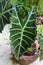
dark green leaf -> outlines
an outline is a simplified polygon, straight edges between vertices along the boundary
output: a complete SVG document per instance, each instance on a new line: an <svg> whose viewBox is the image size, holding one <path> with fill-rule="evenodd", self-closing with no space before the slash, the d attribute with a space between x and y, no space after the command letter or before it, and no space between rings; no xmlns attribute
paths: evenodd
<svg viewBox="0 0 43 65"><path fill-rule="evenodd" d="M14 52L16 60L17 58L18 60L20 56L22 56L27 49L27 48L32 46L30 45L34 42L36 34L36 24L35 26L36 19L35 15L35 11L34 7L30 13L29 13L27 18L26 21L26 22L21 21L21 20L18 13L16 6L15 9L12 13L13 13L13 19L11 16L11 20L12 28L10 30L10 39L12 40L12 44L14 48ZM22 22L22 23L21 24L21 22Z"/></svg>
<svg viewBox="0 0 43 65"><path fill-rule="evenodd" d="M9 19L11 15L11 13L14 8L10 7L12 6L8 7L8 4L10 0L5 0L1 2L0 5L0 31L1 33L5 24L10 23Z"/></svg>

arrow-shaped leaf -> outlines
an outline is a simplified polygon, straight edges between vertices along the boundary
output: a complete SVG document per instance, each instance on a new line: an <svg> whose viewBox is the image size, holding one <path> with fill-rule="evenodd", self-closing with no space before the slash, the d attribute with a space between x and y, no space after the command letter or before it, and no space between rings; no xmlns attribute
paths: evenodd
<svg viewBox="0 0 43 65"><path fill-rule="evenodd" d="M13 8L15 8L13 12L12 11L13 15L13 18L11 18L12 28L10 30L10 39L12 40L12 44L14 48L14 52L15 56L16 59L20 59L18 58L23 55L26 50L27 52L27 48L30 47L33 42L34 42L36 34L36 24L35 26L36 19L35 15L35 11L34 7L30 13L29 13L27 18L26 21L27 22L25 22L21 21L16 7ZM22 23L20 22L24 22ZM21 25L23 24L23 26Z"/></svg>

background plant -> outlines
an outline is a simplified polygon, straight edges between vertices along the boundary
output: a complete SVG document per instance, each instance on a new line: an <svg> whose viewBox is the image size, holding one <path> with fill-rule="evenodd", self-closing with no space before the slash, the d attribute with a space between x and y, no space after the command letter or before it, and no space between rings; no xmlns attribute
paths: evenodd
<svg viewBox="0 0 43 65"><path fill-rule="evenodd" d="M3 28L6 23L9 23L9 19L11 15L10 16L9 12L7 12L3 14L3 12L4 12L9 9L12 9L10 8L14 5L17 5L21 3L22 5L23 3L23 9L22 8L20 12L21 12L20 16L21 15L23 18L24 17L28 14L27 13L23 16L22 14L22 12L25 12L23 11L25 9L26 12L31 11L31 8L34 6L36 6L37 10L37 15L39 15L43 14L43 0L0 0L0 22L1 20L0 25L0 32L1 32ZM3 24L2 22L3 20ZM4 10L3 11L3 9L4 9ZM11 11L10 10L10 12L11 12Z"/></svg>
<svg viewBox="0 0 43 65"><path fill-rule="evenodd" d="M15 0L10 0L9 4L10 2L10 5L15 4L20 4L20 3L24 5L24 8L28 11L30 11L32 7L32 6L36 6L37 10L37 15L42 15L43 13L43 0L17 0L13 1Z"/></svg>
<svg viewBox="0 0 43 65"><path fill-rule="evenodd" d="M43 15L43 0L39 0L38 9L38 15Z"/></svg>
<svg viewBox="0 0 43 65"><path fill-rule="evenodd" d="M31 7L32 9L32 6L36 6L37 0L17 0L13 1L15 0L10 0L10 4L12 5L13 4L21 4L19 3L23 4L23 6L26 10L30 10Z"/></svg>
<svg viewBox="0 0 43 65"><path fill-rule="evenodd" d="M9 1L11 0L1 0L0 3L0 31L1 33L5 24L10 23L10 20L9 19L11 15L11 11L14 9L10 6L9 5Z"/></svg>
<svg viewBox="0 0 43 65"><path fill-rule="evenodd" d="M39 25L37 28L37 35L39 40L37 41L39 41L40 51L40 58L42 61L43 57L43 25Z"/></svg>

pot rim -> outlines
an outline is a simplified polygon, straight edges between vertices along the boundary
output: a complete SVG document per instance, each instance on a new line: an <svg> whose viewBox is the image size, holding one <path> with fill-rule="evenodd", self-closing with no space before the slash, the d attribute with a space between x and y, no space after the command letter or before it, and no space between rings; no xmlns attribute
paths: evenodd
<svg viewBox="0 0 43 65"><path fill-rule="evenodd" d="M38 58L40 54L39 51L39 50L35 52L35 54L30 56L26 56L24 55L19 58L19 60L33 60Z"/></svg>

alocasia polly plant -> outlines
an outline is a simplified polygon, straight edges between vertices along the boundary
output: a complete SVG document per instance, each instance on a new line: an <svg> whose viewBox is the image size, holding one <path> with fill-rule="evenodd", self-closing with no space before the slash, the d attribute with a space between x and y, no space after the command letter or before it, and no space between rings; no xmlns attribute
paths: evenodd
<svg viewBox="0 0 43 65"><path fill-rule="evenodd" d="M0 31L1 33L5 24L10 22L9 18L10 18L11 15L12 17L11 11L15 9L11 7L13 6L9 6L9 1L11 0L1 0L0 3Z"/></svg>
<svg viewBox="0 0 43 65"><path fill-rule="evenodd" d="M27 17L24 22L22 19L23 18L20 18L18 11L16 6L13 8L15 8L13 12L12 10L12 13L14 17L13 19L12 17L10 18L11 24L10 34L10 38L12 41L12 45L14 48L14 54L16 59L18 60L20 56L21 56L25 53L23 52L26 52L28 47L31 47L32 43L34 43L34 42L36 35L36 25L35 24L36 20L35 13L36 11L33 7L30 13L29 11L28 15L27 13ZM23 12L23 14L24 14L24 13Z"/></svg>

